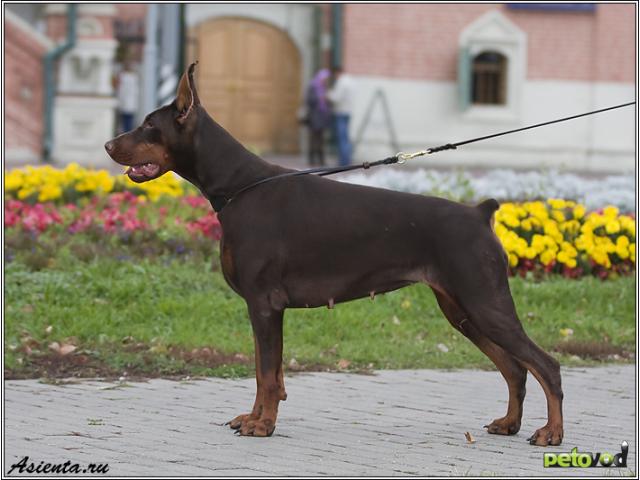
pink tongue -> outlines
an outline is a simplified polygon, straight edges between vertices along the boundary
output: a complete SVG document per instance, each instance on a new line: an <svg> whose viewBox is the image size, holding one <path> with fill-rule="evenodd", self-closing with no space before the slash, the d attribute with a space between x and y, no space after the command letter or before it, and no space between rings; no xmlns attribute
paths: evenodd
<svg viewBox="0 0 640 480"><path fill-rule="evenodd" d="M138 175L153 176L157 174L159 170L159 165L151 163L147 163L142 165L132 166L130 168L126 173L132 173Z"/></svg>

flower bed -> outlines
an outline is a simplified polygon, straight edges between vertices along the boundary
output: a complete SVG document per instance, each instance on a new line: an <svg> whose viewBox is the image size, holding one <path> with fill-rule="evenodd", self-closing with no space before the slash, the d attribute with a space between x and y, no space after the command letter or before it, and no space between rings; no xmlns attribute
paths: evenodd
<svg viewBox="0 0 640 480"><path fill-rule="evenodd" d="M610 275L631 273L635 267L635 219L629 215L620 215L617 207L609 206L600 210L588 213L583 205L561 199L550 199L545 202L503 203L496 213L494 229L508 255L511 272L523 275L535 271L555 272L574 278L590 272L604 279Z"/></svg>
<svg viewBox="0 0 640 480"><path fill-rule="evenodd" d="M56 246L64 245L72 237L85 238L91 244L125 245L144 244L146 251L158 253L183 253L194 247L202 249L221 236L221 229L216 216L207 202L190 185L173 175L165 175L156 180L140 184L133 183L124 175L114 178L105 171L92 171L72 164L61 171L48 166L38 168L28 167L7 172L5 178L5 227L10 253L31 246L38 241L53 241ZM631 273L635 268L635 216L622 214L612 205L589 213L582 204L568 200L551 199L546 201L503 203L495 216L494 229L508 256L511 273L519 275L557 273L573 278L588 274L604 277Z"/></svg>
<svg viewBox="0 0 640 480"><path fill-rule="evenodd" d="M83 168L73 162L63 169L57 169L50 166L34 167L28 166L22 169L15 169L5 173L5 194L11 198L31 203L52 201L58 203L76 202L80 199L116 192L128 192L146 197L154 201L163 196L177 197L187 194L196 194L196 189L173 174L164 175L154 181L138 184L130 180L127 175L112 176L105 170L96 170Z"/></svg>

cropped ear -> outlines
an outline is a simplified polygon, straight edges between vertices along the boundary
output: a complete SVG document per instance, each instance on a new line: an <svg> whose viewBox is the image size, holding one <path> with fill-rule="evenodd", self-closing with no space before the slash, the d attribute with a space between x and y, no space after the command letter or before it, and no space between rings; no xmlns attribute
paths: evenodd
<svg viewBox="0 0 640 480"><path fill-rule="evenodd" d="M193 77L193 71L198 62L197 62L192 63L182 77L178 86L175 103L177 108L180 113L176 120L182 124L188 117L194 107L200 104Z"/></svg>

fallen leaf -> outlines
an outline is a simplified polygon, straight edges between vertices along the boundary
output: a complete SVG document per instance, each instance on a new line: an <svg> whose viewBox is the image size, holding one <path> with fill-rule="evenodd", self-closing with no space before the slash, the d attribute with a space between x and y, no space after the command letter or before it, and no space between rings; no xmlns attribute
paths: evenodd
<svg viewBox="0 0 640 480"><path fill-rule="evenodd" d="M200 356L204 358L211 358L213 355L213 351L208 347L203 347L200 351Z"/></svg>
<svg viewBox="0 0 640 480"><path fill-rule="evenodd" d="M48 346L49 350L50 350L60 355L66 355L72 352L77 348L73 345L69 344L61 344L55 341L51 342Z"/></svg>
<svg viewBox="0 0 640 480"><path fill-rule="evenodd" d="M351 364L351 361L344 359L340 359L337 364L337 365L339 369L344 370L348 368Z"/></svg>
<svg viewBox="0 0 640 480"><path fill-rule="evenodd" d="M164 354L168 351L166 346L161 344L156 344L158 345L154 345L149 348L149 352L159 354Z"/></svg>
<svg viewBox="0 0 640 480"><path fill-rule="evenodd" d="M245 355L241 353L237 353L234 355L234 359L241 362L248 362L249 360L249 358Z"/></svg>
<svg viewBox="0 0 640 480"><path fill-rule="evenodd" d="M441 352L446 353L449 351L449 348L445 345L441 343L440 342L437 346L437 347Z"/></svg>
<svg viewBox="0 0 640 480"><path fill-rule="evenodd" d="M50 325L47 328L46 326L45 333L48 335L52 333L53 327L54 326Z"/></svg>
<svg viewBox="0 0 640 480"><path fill-rule="evenodd" d="M476 442L476 441L472 435L471 436L470 432L465 432L465 436L467 443L472 444Z"/></svg>
<svg viewBox="0 0 640 480"><path fill-rule="evenodd" d="M392 319L393 323L396 325L400 325L401 322L400 321L398 317L394 315Z"/></svg>
<svg viewBox="0 0 640 480"><path fill-rule="evenodd" d="M64 344L60 346L58 353L63 356L67 355L75 351L78 348L74 345L70 344Z"/></svg>
<svg viewBox="0 0 640 480"><path fill-rule="evenodd" d="M292 358L289 362L288 366L290 367L288 368L294 368L298 367L298 363L296 359L294 358Z"/></svg>
<svg viewBox="0 0 640 480"><path fill-rule="evenodd" d="M411 303L410 300L406 299L401 303L401 308L407 310L405 309L409 309L411 307Z"/></svg>
<svg viewBox="0 0 640 480"><path fill-rule="evenodd" d="M574 332L573 329L569 328L564 328L560 330L560 335L566 339L567 338L573 335Z"/></svg>
<svg viewBox="0 0 640 480"><path fill-rule="evenodd" d="M37 348L40 346L40 342L39 342L32 337L28 335L23 335L20 340L22 345L25 347L30 347Z"/></svg>

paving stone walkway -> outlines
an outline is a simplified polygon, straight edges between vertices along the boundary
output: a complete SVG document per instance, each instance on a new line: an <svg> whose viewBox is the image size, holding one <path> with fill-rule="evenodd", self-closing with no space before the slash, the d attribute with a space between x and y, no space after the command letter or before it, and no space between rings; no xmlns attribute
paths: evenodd
<svg viewBox="0 0 640 480"><path fill-rule="evenodd" d="M546 448L530 446L525 439L546 422L546 406L542 390L530 375L522 429L515 437L488 435L481 426L506 413L506 386L498 372L417 370L381 371L371 376L333 373L298 374L285 378L289 399L281 404L278 425L272 438L262 439L236 436L223 424L237 414L247 412L253 403L255 380L212 379L189 381L154 380L125 384L85 381L58 386L32 381L5 381L5 473L27 455L36 468L45 463L77 465L81 472L90 464L108 464L108 475L124 476L139 475L205 476L224 475L534 475L637 475L636 457L635 367L628 365L562 371L565 396L565 438L562 446ZM543 469L543 453L572 451L619 453L622 440L629 442L628 468L605 472L603 468ZM469 431L476 443L467 443L464 433ZM20 475L17 467L10 475Z"/></svg>

